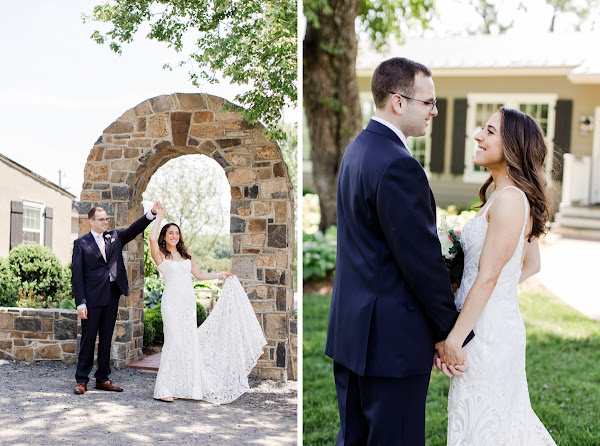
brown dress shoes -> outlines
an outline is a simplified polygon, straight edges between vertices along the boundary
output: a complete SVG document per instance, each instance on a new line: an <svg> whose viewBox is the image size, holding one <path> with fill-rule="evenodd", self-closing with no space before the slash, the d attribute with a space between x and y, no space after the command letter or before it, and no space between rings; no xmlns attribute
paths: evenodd
<svg viewBox="0 0 600 446"><path fill-rule="evenodd" d="M86 392L87 388L87 383L83 382L79 382L75 388L74 391L75 394L83 394Z"/></svg>
<svg viewBox="0 0 600 446"><path fill-rule="evenodd" d="M101 382L101 383L96 381L96 383L95 388L98 389L102 390L111 391L121 392L124 390L123 389L119 387L112 384L110 380L109 381Z"/></svg>

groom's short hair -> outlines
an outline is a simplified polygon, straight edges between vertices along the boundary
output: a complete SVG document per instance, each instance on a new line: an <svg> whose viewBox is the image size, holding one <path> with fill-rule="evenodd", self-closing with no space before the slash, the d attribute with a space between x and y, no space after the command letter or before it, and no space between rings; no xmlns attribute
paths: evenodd
<svg viewBox="0 0 600 446"><path fill-rule="evenodd" d="M101 207L92 207L88 213L88 219L92 219L94 218L97 211L106 211Z"/></svg>
<svg viewBox="0 0 600 446"><path fill-rule="evenodd" d="M414 92L414 81L417 74L422 73L426 76L431 77L431 71L424 65L406 58L397 57L381 62L374 72L371 83L371 89L375 105L377 109L381 109L385 108L389 95L393 92L411 96Z"/></svg>

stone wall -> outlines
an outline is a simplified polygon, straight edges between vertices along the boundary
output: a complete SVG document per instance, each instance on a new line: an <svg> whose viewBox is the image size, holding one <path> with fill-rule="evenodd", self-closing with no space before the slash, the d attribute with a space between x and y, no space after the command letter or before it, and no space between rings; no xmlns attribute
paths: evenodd
<svg viewBox="0 0 600 446"><path fill-rule="evenodd" d="M189 154L200 154L212 158L221 165L231 187L231 270L237 275L249 296L268 343L253 374L266 378L285 379L288 375L287 367L292 365L291 338L290 330L293 296L292 268L294 239L293 192L286 165L277 144L265 138L262 126L254 126L244 121L239 111L223 111L224 99L207 94L187 94L177 93L148 99L129 110L106 128L91 150L85 168L81 199L79 236L90 231L87 213L92 206L102 206L109 216L109 229L126 227L143 214L142 195L155 171L170 159ZM124 258L132 294L121 299L111 355L113 365L120 367L142 358L143 314L143 239L139 236L125 247Z"/></svg>
<svg viewBox="0 0 600 446"><path fill-rule="evenodd" d="M19 360L30 361L58 360L70 364L76 363L76 354L78 323L76 310L50 309L33 309L0 307L0 358L6 357Z"/></svg>

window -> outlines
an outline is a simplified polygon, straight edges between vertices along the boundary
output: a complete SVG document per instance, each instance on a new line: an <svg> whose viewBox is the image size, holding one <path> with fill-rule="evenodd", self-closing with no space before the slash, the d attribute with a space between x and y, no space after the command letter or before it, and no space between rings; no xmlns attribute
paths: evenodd
<svg viewBox="0 0 600 446"><path fill-rule="evenodd" d="M501 107L506 107L516 109L533 117L538 123L544 132L549 155L546 160L546 174L549 181L551 180L555 113L555 109L557 98L556 94L477 94L468 94L467 125L467 140L465 146L465 170L463 178L465 182L481 183L487 179L488 175L486 171L472 162L477 144L473 137L483 127L491 115Z"/></svg>
<svg viewBox="0 0 600 446"><path fill-rule="evenodd" d="M43 214L44 208L43 204L33 202L23 201L23 243L38 244L44 245L43 222Z"/></svg>

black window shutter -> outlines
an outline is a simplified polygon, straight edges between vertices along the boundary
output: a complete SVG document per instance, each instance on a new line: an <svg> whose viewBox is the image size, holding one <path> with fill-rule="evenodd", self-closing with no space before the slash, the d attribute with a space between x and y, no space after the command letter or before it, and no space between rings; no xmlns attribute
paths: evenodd
<svg viewBox="0 0 600 446"><path fill-rule="evenodd" d="M443 173L444 167L444 152L446 128L447 106L447 100L438 98L437 103L438 116L433 121L433 125L431 135L431 153L429 170L433 173Z"/></svg>
<svg viewBox="0 0 600 446"><path fill-rule="evenodd" d="M570 153L571 137L572 111L573 107L573 100L558 99L556 105L556 118L555 125L554 148L552 175L554 180L562 181L563 171L563 153Z"/></svg>
<svg viewBox="0 0 600 446"><path fill-rule="evenodd" d="M23 206L22 202L18 201L11 201L10 233L10 249L15 247L22 243L23 239Z"/></svg>
<svg viewBox="0 0 600 446"><path fill-rule="evenodd" d="M47 207L46 206L44 214L44 245L52 249L52 237L53 231L52 233L53 225L53 208Z"/></svg>
<svg viewBox="0 0 600 446"><path fill-rule="evenodd" d="M454 115L453 130L452 145L451 168L451 173L457 175L463 175L465 168L465 148L466 130L467 108L467 99L454 99Z"/></svg>

